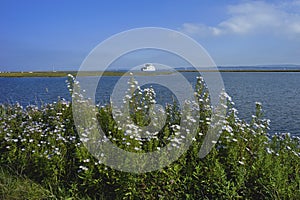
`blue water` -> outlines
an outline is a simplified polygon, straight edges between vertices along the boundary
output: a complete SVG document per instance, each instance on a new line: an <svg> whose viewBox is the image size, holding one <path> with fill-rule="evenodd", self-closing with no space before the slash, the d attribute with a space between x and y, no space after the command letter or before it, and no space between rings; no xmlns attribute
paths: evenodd
<svg viewBox="0 0 300 200"><path fill-rule="evenodd" d="M271 120L271 133L280 132L289 132L293 134L300 134L300 73L294 72L230 72L221 73L224 83L226 91L232 98L235 103L235 107L238 109L240 118L249 121L252 114L254 114L255 102L257 101L262 103L265 117ZM66 78L0 78L0 103L13 103L18 102L23 105L47 103L56 101L60 98L64 98L71 101L70 96L65 83ZM108 102L111 92L118 81L120 77L102 77L97 91L96 100L102 103ZM165 88L155 86L158 102L163 103L171 101L172 97L172 92ZM190 82L194 84L197 73L183 73ZM177 82L174 79L174 84Z"/></svg>

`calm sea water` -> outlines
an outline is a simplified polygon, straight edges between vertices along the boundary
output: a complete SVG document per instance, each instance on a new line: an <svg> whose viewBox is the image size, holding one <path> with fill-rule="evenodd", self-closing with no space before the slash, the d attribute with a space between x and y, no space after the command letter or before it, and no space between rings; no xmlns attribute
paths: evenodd
<svg viewBox="0 0 300 200"><path fill-rule="evenodd" d="M255 102L257 101L262 103L266 118L271 119L271 133L280 132L288 132L299 135L300 131L300 73L292 72L255 72L251 73L247 72L224 72L222 75L226 91L232 98L235 103L235 107L239 110L239 118L249 121L255 109ZM18 102L23 105L47 103L55 101L59 98L64 98L70 101L70 96L65 83L66 78L0 78L0 103L13 103ZM115 85L118 81L120 77L102 77L97 90L96 100L102 103L107 102ZM172 100L172 93L165 87L153 86L156 90L158 102L163 104ZM184 75L191 83L195 83L197 73L184 73ZM176 79L173 83L176 84Z"/></svg>

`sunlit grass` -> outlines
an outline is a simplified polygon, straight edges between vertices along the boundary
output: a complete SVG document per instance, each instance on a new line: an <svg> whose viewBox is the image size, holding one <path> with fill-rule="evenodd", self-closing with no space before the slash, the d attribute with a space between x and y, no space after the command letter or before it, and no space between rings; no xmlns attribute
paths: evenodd
<svg viewBox="0 0 300 200"><path fill-rule="evenodd" d="M13 200L13 199L17 200L22 199L33 199L37 200L44 199L55 199L55 196L48 190L44 188L39 184L36 183L29 179L13 173L6 169L0 168L0 199Z"/></svg>

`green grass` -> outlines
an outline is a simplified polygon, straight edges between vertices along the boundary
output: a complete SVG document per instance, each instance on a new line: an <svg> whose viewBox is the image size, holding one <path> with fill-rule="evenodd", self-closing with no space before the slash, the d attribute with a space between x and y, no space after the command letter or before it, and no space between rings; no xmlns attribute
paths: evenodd
<svg viewBox="0 0 300 200"><path fill-rule="evenodd" d="M68 75L68 72L31 72L11 72L3 73L4 72L0 73L0 77L64 77ZM71 74L75 74L74 72Z"/></svg>
<svg viewBox="0 0 300 200"><path fill-rule="evenodd" d="M161 169L146 173L138 174L118 171L107 166L98 161L84 146L75 126L70 102L60 101L40 107L30 106L23 108L19 105L0 105L0 190L2 199L41 199L45 198L68 199L177 199L300 199L300 138L291 136L285 133L273 135L268 134L269 121L263 118L262 107L258 102L250 123L239 119L231 101L224 102L223 106L227 106L227 111L220 137L211 151L205 158L199 158L198 153L210 126L211 108L209 102L209 94L203 84L203 80L199 78L197 82L196 93L196 102L199 106L196 110L200 115L200 121L195 125L197 134L190 148L173 163ZM167 122L155 137L146 142L140 143L138 139L124 134L127 130L139 132L136 125L144 126L149 123L149 106L153 103L154 91L150 89L140 90L137 84L132 78L129 87L133 92L125 101L129 102L130 111L130 117L134 124L130 124L130 128L118 128L112 114L111 106L98 107L93 111L96 117L91 120L83 117L82 121L88 125L93 120L100 124L110 141L120 148L136 153L144 153L158 150L168 144L180 145L182 132L186 131L181 124L180 132L178 128L182 114L176 105L167 105L165 111ZM81 96L71 89L76 98L80 103L83 112L88 112L89 101L81 98ZM70 81L70 86L78 83ZM224 93L223 100L228 97ZM154 119L159 123L160 119Z"/></svg>
<svg viewBox="0 0 300 200"><path fill-rule="evenodd" d="M53 197L55 197L51 192L40 185L27 178L23 177L20 175L14 174L6 169L2 168L0 168L0 199L11 200L30 199L34 200L49 199L56 199Z"/></svg>

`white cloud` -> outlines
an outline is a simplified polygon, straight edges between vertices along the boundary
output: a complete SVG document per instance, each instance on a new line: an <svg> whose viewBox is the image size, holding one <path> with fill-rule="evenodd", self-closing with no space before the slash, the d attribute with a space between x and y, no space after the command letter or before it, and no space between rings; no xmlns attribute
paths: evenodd
<svg viewBox="0 0 300 200"><path fill-rule="evenodd" d="M228 6L228 12L229 18L223 21L219 22L219 24L215 26L209 26L204 24L190 23L186 23L182 25L181 31L191 35L206 36L211 36L209 35L217 36L231 34L238 34L240 35L251 34L268 33L278 35L282 34L291 36L298 35L300 36L300 16L297 11L300 11L300 1L285 2L280 4L273 4L260 1L249 1L251 2L241 3L242 4Z"/></svg>
<svg viewBox="0 0 300 200"><path fill-rule="evenodd" d="M203 24L202 24L184 23L182 26L182 31L192 35L199 35L203 36L210 35L219 35L221 33L219 28L215 27L210 27Z"/></svg>

